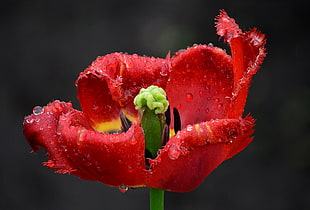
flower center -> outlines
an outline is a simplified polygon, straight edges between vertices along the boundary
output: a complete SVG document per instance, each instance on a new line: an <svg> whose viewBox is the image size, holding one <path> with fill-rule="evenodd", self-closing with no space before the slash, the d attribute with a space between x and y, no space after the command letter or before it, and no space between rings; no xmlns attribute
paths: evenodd
<svg viewBox="0 0 310 210"><path fill-rule="evenodd" d="M141 125L143 129L146 143L145 142L147 152L149 152L152 158L156 158L158 149L163 145L163 141L168 141L169 137L168 132L169 134L169 128L166 122L166 118L165 113L169 107L169 103L166 97L166 93L163 89L156 86L151 86L146 89L142 88L137 96L135 97L134 102L137 110L139 110L139 114L141 118Z"/></svg>

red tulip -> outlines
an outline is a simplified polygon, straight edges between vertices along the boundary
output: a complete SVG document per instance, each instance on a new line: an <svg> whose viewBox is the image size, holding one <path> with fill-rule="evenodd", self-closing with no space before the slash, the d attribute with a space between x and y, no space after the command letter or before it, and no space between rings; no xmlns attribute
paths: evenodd
<svg viewBox="0 0 310 210"><path fill-rule="evenodd" d="M26 117L24 121L24 134L35 151L44 146L49 155L45 165L52 169L57 169L59 173L67 173L78 176L83 179L99 181L111 186L142 187L143 186L178 192L186 192L194 189L220 164L245 148L252 140L254 121L249 115L242 118L248 90L252 77L257 71L265 56L265 36L255 29L243 33L233 19L229 17L224 10L217 18L217 32L230 46L232 56L226 54L225 50L216 47L205 45L195 45L185 50L180 50L172 58L168 55L166 59L116 53L97 58L85 71L80 74L76 82L82 111L74 110L70 103L55 101L44 107L35 107L33 114ZM145 88L152 85L157 85L165 90L170 104L171 121L170 126L170 138L159 150L156 158L146 158L144 134L133 100L141 88ZM124 116L129 119L127 127L124 129Z"/></svg>

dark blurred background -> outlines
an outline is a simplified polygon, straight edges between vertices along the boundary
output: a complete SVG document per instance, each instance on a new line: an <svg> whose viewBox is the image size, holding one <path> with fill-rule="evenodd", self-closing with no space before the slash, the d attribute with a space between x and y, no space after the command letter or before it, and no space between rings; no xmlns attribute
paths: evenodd
<svg viewBox="0 0 310 210"><path fill-rule="evenodd" d="M307 1L236 0L208 1L204 0L108 1L83 1L35 0L23 1L13 0L1 2L1 40L0 108L1 112L0 193L0 209L47 210L56 210L148 209L148 190L144 188L129 191L123 194L116 188L109 187L101 183L82 180L74 176L56 174L41 165L46 159L43 152L36 154L30 154L31 149L22 133L23 116L30 114L34 105L45 105L55 99L73 102L74 107L79 108L74 82L80 72L84 70L97 56L117 51L160 57L165 57L168 51L174 52L196 43L206 44L212 42L215 46L228 47L218 40L214 26L214 17L219 14L219 9L225 9L243 29L258 27L268 38L268 55L261 69L255 77L250 92L246 108L246 113L250 112L257 119L257 123L254 141L248 148L220 166L195 190L184 194L166 192L166 209L246 210L277 209L310 209L310 185L309 181L310 163L310 138L309 39L309 5Z"/></svg>

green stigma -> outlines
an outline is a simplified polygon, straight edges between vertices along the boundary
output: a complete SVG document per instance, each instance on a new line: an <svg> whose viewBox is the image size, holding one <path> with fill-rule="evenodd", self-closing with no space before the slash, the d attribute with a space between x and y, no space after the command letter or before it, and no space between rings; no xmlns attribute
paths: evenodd
<svg viewBox="0 0 310 210"><path fill-rule="evenodd" d="M146 107L150 109L150 110L154 110L155 114L162 114L166 112L168 108L169 104L169 103L166 97L166 92L161 88L157 86L152 85L147 88L142 88L139 93L135 98L134 101L135 107L137 110L141 110L145 108Z"/></svg>

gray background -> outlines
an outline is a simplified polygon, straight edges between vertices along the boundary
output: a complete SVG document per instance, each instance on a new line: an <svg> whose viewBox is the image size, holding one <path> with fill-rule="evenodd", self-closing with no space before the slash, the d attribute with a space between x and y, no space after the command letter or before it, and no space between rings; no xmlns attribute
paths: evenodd
<svg viewBox="0 0 310 210"><path fill-rule="evenodd" d="M30 154L31 149L22 134L22 121L24 116L30 114L34 105L44 105L55 99L73 102L74 108L79 108L74 82L80 72L84 70L97 56L117 51L160 57L165 57L169 50L174 51L195 44L212 42L215 46L228 47L219 42L214 27L214 17L219 14L219 9L225 9L243 29L257 27L268 36L268 55L261 69L254 79L247 102L246 113L250 112L257 119L257 123L254 141L247 149L218 167L196 190L183 194L166 192L166 209L204 209L211 210L230 209L234 210L289 209L306 209L310 207L310 187L309 183L310 155L309 110L310 104L309 73L309 25L307 21L309 10L306 1L234 0L211 1L201 0L182 1L178 0L136 1L58 1L35 0L23 1L14 0L1 3L1 31L0 35L1 51L0 101L1 119L0 186L0 209L32 209L62 210L143 209L148 209L148 190L143 188L122 193L101 183L81 180L74 176L56 174L41 165L45 158L44 153Z"/></svg>

